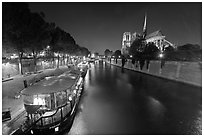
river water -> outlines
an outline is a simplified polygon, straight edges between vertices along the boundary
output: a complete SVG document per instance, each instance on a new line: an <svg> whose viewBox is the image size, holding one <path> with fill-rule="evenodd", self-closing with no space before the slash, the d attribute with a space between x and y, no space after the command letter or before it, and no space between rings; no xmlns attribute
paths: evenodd
<svg viewBox="0 0 204 137"><path fill-rule="evenodd" d="M128 70L121 71L121 68L107 64L101 61L94 64L90 64L89 69L85 78L84 92L83 93L78 110L71 129L67 134L73 135L77 134L100 135L118 135L131 134L135 135L146 134L146 135L153 134L161 134L165 135L174 134L202 134L202 97L201 88L155 77Z"/></svg>

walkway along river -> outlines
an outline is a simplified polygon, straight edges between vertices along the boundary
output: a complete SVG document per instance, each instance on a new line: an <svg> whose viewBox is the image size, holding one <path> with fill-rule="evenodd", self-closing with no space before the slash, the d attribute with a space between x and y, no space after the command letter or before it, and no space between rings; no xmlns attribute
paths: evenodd
<svg viewBox="0 0 204 137"><path fill-rule="evenodd" d="M128 70L121 71L121 68L113 66L101 61L94 64L90 64L90 67L85 78L84 93L81 99L78 112L76 116L71 131L65 134L104 134L102 135L113 134L117 135L122 134L162 134L166 135L171 134L202 134L202 97L201 88L162 79Z"/></svg>

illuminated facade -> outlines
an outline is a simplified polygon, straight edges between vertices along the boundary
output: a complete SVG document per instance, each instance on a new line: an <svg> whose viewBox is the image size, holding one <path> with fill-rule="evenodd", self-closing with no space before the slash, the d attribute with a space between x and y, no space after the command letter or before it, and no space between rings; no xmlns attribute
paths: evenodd
<svg viewBox="0 0 204 137"><path fill-rule="evenodd" d="M147 43L151 43L151 42L155 44L160 51L163 52L164 48L169 46L173 46L171 47L176 48L174 44L173 44L164 38L166 38L166 35L165 37L159 29L158 31L154 31L156 32L151 33L145 37L145 42Z"/></svg>
<svg viewBox="0 0 204 137"><path fill-rule="evenodd" d="M147 20L146 14L145 16L143 28L143 30L142 34L136 33L136 32L131 34L131 32L125 32L123 33L122 44L121 52L124 56L124 54L129 54L128 52L131 45L134 40L138 38L144 38L146 44L150 43L154 43L158 49L162 52L163 52L164 48L169 46L173 46L171 47L176 48L174 44L173 44L164 38L166 38L166 36L164 36L160 30L154 32L147 35L146 18Z"/></svg>
<svg viewBox="0 0 204 137"><path fill-rule="evenodd" d="M131 45L131 33L129 32L125 32L123 33L122 46L121 53L124 54L128 54L128 50Z"/></svg>

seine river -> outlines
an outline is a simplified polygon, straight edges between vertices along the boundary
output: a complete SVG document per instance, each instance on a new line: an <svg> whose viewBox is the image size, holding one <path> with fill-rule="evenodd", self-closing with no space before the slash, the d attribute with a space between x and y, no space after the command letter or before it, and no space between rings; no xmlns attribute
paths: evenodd
<svg viewBox="0 0 204 137"><path fill-rule="evenodd" d="M107 64L103 61L93 64L91 64L89 69L85 78L85 87L78 112L75 118L72 128L68 134L75 135L75 134L104 135L118 135L131 134L135 135L146 134L146 135L153 134L161 134L165 135L174 134L202 134L202 93L201 88L196 87L171 81L158 78L127 70L121 71L121 68Z"/></svg>

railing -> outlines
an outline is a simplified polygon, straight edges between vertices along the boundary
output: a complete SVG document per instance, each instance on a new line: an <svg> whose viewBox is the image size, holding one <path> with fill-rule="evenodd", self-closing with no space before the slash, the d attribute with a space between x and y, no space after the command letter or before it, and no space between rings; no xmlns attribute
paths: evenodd
<svg viewBox="0 0 204 137"><path fill-rule="evenodd" d="M27 132L31 130L33 128L42 129L54 126L65 120L67 116L69 116L72 110L72 107L65 117L59 119L61 120L54 122L53 123L54 119L53 121L53 116L54 116L61 110L63 110L61 109L69 104L67 103L65 104L64 105L57 108L56 112L51 115L47 116L42 116L37 120L36 121L31 123L27 122L25 124L23 128L22 126L22 131L26 133ZM48 124L43 124L43 119L48 118L52 117L50 118L52 118L52 122ZM40 125L37 124L39 121Z"/></svg>

